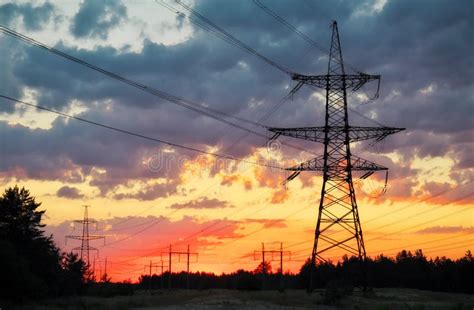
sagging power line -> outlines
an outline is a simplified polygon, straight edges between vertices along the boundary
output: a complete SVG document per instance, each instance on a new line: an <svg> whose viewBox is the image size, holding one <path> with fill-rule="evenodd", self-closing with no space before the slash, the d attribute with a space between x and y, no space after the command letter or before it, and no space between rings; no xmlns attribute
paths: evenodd
<svg viewBox="0 0 474 310"><path fill-rule="evenodd" d="M258 58L262 61L275 68L287 75L292 75L292 71L279 64L273 60L263 55L248 45L246 44L222 27L218 25L202 14L180 0L175 0L176 3L189 12L189 16L183 13L164 1L160 0L155 2L181 17L186 17L194 24L234 46Z"/></svg>
<svg viewBox="0 0 474 310"><path fill-rule="evenodd" d="M284 170L283 168L275 166L262 163L245 160L245 159L223 154L210 152L204 150L191 147L172 142L157 138L155 138L131 131L108 125L72 115L59 111L35 104L26 102L21 100L0 94L0 98L3 98L13 102L19 103L24 105L53 113L68 118L83 122L92 125L110 130L147 140L160 143L190 151L221 158L244 163L265 167L274 169L279 170Z"/></svg>

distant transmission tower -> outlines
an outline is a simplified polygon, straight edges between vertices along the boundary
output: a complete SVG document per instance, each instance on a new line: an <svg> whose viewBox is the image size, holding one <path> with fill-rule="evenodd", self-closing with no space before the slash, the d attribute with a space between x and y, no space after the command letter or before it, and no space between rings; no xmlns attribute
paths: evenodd
<svg viewBox="0 0 474 310"><path fill-rule="evenodd" d="M326 261L322 254L334 248L338 248L358 257L362 264L364 288L367 284L365 265L366 254L353 183L352 171L362 171L362 179L367 178L376 171L386 170L386 181L388 174L388 168L382 166L351 154L350 143L372 139L378 142L390 135L401 131L405 128L379 127L359 127L349 125L347 101L347 90L356 91L369 81L380 81L380 75L370 75L359 72L349 75L345 73L337 24L335 20L332 25L332 35L327 74L311 76L295 74L291 78L298 82L291 92L293 94L305 84L317 88L326 89L325 125L320 127L286 128L269 128L274 134L272 140L281 135L323 143L325 154L286 169L293 172L285 182L292 180L303 171L323 171L323 181L313 249L311 258L309 291L313 290L312 275L316 260ZM342 232L337 231L337 236L333 236L336 228L341 228Z"/></svg>
<svg viewBox="0 0 474 310"><path fill-rule="evenodd" d="M82 235L67 235L65 239L67 245L67 240L70 239L81 240L81 246L73 248L72 250L80 252L80 256L83 261L90 267L90 251L96 251L98 254L98 249L90 246L89 242L92 240L96 240L103 239L105 244L105 237L97 235L89 235L89 224L95 224L97 230L98 226L98 222L94 219L90 219L88 215L88 207L87 204L84 208L84 220L74 220L74 224L82 224Z"/></svg>

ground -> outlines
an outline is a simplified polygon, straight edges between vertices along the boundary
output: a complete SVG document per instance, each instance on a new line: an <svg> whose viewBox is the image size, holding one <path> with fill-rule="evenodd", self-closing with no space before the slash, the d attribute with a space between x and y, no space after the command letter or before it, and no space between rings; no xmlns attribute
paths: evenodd
<svg viewBox="0 0 474 310"><path fill-rule="evenodd" d="M142 291L136 292L133 296L97 297L71 297L45 301L31 305L25 305L17 309L167 309L195 309L199 310L210 309L250 309L254 310L267 309L381 309L474 309L474 295L433 292L410 289L383 288L364 295L361 291L355 291L350 295L337 299L334 303L329 305L323 304L324 296L324 291L316 291L310 295L301 290L288 290L284 292L270 291L202 290L204 291L192 290L154 291L150 292Z"/></svg>

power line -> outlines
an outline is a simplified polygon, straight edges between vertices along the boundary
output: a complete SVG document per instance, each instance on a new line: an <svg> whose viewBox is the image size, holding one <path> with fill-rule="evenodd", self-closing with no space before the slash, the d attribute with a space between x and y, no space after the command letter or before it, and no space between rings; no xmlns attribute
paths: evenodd
<svg viewBox="0 0 474 310"><path fill-rule="evenodd" d="M434 222L438 221L438 220L447 218L457 214L462 213L471 209L470 205L469 207L459 210L450 213L446 215L443 215L434 219L429 220L415 225L409 226L405 228L389 233L384 234L380 236L367 240L367 241L371 241L379 239L406 231L424 225ZM296 253L310 250L312 248L307 248L302 250L294 251L294 253ZM466 198L474 193L474 192L466 196L456 200L454 201L458 201Z"/></svg>
<svg viewBox="0 0 474 310"><path fill-rule="evenodd" d="M211 108L202 106L192 102L153 88L132 80L126 78L91 64L87 62L56 49L3 26L0 26L0 31L7 35L60 56L68 60L72 61L108 76L112 78L149 93L176 104L234 127L245 131L249 134L251 133L262 138L267 139L266 135L260 133L229 121L228 121L211 113L218 114L225 117L232 118L238 121L243 122L259 127L265 127L258 123L247 120L243 118L234 116ZM285 97L272 112L266 114L262 119L265 120L284 103ZM289 143L283 142L282 144L286 145L301 151L308 152L304 149ZM244 135L237 142L246 137L248 135Z"/></svg>
<svg viewBox="0 0 474 310"><path fill-rule="evenodd" d="M405 248L410 247L417 246L425 244L436 243L441 241L450 240L456 239L460 237L463 237L469 234L470 233L465 233L454 236L452 236L445 238L441 238L433 240L426 241L413 244L407 245L402 246L401 248ZM396 250L400 248L401 247L395 247L397 248L392 248L386 249L369 251L373 253L385 251ZM452 242L454 243L449 243L449 245L461 243L459 242ZM436 247L443 246L441 245L437 245ZM465 240L462 240L462 242L465 242Z"/></svg>
<svg viewBox="0 0 474 310"><path fill-rule="evenodd" d="M212 250L218 247L222 247L252 235L261 231L268 228L269 227L262 226L264 227L255 230L249 233L232 238L230 241L222 244L217 245L207 250ZM158 247L151 251L133 258L122 261L120 262L128 262L133 261L144 258L145 257L150 256L156 253L162 249L164 249L168 246L164 246L162 247ZM283 218L282 220L285 220L307 209L307 207L296 210L295 212L294 212Z"/></svg>
<svg viewBox="0 0 474 310"><path fill-rule="evenodd" d="M211 250L217 247L222 247L241 239L245 238L265 229L267 227L262 227L264 228L257 229L251 232L241 236L232 239L228 242L213 247ZM433 220L412 226L404 229L405 230L414 228L428 223L436 221L444 217L448 217L468 210L470 207L463 209ZM144 257L149 256L154 253L160 249L166 248L167 247L162 247L156 249L152 252L145 255L141 255L141 256L124 261L124 262L133 261ZM287 219L292 216L302 211L307 208L303 208L285 217L284 219ZM309 248L307 249L300 250L293 252L295 253L307 251L313 248ZM297 244L295 244L284 247L289 248ZM463 199L467 197L463 197L455 201ZM435 241L425 242L430 243ZM394 234L399 232L390 233ZM441 241L440 239L436 241ZM301 257L297 255L296 257ZM378 238L373 238L376 239ZM372 240L374 239L369 239ZM383 251L385 250L380 250Z"/></svg>
<svg viewBox="0 0 474 310"><path fill-rule="evenodd" d="M255 230L251 232L232 239L229 241L225 243L217 245L211 248L210 250L214 249L218 247L222 247L237 241L255 234L263 230L269 228L264 226L263 227ZM304 207L304 208L299 209L292 213L281 219L279 220L285 220L303 211L308 209L308 207Z"/></svg>
<svg viewBox="0 0 474 310"><path fill-rule="evenodd" d="M281 99L273 108L266 112L263 116L259 118L257 122L260 123L266 120L280 108L286 100L290 97L287 95ZM233 149L238 143L249 135L249 133L245 133L238 138L227 148L222 153L226 153ZM122 228L113 229L108 231L113 231L124 230L141 226L154 221L155 220L150 220L150 221ZM133 215L132 218L144 213L148 211L154 207L154 205L144 210ZM127 222L132 219L130 218L123 220L118 223L114 224L114 226L123 224L123 223ZM218 182L210 186L204 191L201 192L201 194L206 192L212 188L213 186L218 184ZM171 194L173 194L177 192L176 188ZM246 169L241 172L244 172L248 169Z"/></svg>
<svg viewBox="0 0 474 310"><path fill-rule="evenodd" d="M266 57L262 55L236 38L225 30L189 6L178 0L175 2L191 13L191 15L186 15L173 7L162 0L159 2L155 0L155 2L181 17L186 17L193 23L212 34L233 45L256 56L268 64L293 77L294 73L282 67ZM253 1L265 11L274 17L300 36L327 55L329 55L329 51L325 49L318 43L300 31L294 26L287 22L281 17L257 0ZM374 120L356 111L349 108L355 113L364 118L379 125L382 125ZM346 62L343 64L355 71L360 74L360 70L356 69L348 63ZM354 95L353 91L349 96Z"/></svg>
<svg viewBox="0 0 474 310"><path fill-rule="evenodd" d="M431 199L455 190L462 186L466 185L472 182L472 180L466 183L450 189L441 191L431 196L418 200L414 203L405 206L391 212L387 213L368 219L365 223L371 222L391 215L399 212L423 202L425 202ZM295 243L292 243L286 246L286 248L289 248L308 243L313 241L315 239L308 239L303 241ZM398 221L393 222L388 225L384 225L383 227L389 226L397 223L401 220L405 220L409 218L413 217L413 214L403 218ZM462 200L468 197L468 196L473 194L472 193L462 197L450 202L451 203ZM437 209L433 209L433 210L425 212L425 214L433 211ZM296 252L303 251L300 250ZM381 227L376 228L380 229ZM333 232L336 233L338 232Z"/></svg>
<svg viewBox="0 0 474 310"><path fill-rule="evenodd" d="M426 247L422 249L423 253L427 253L457 249L464 248L468 246L474 246L474 242L473 244L472 241L463 241L462 243L468 242L467 243L459 246L459 245L453 247L451 246L452 244L447 244L430 247ZM308 255L297 255L292 258L299 258L308 257ZM389 254L384 254L390 256L392 256L397 254L401 251L396 251L398 252L393 252ZM331 256L333 257L329 257L329 259L338 259L341 257L339 256ZM415 245L410 245L408 246L403 246L402 249L405 248L412 246L417 246ZM381 253L386 250L382 250L378 252L381 254L385 253ZM462 242L457 242L453 244L457 244L461 243ZM297 261L299 260L295 260L293 261ZM445 247L448 246L447 248Z"/></svg>
<svg viewBox="0 0 474 310"><path fill-rule="evenodd" d="M29 44L40 48L74 62L112 78L153 95L170 102L203 115L207 116L216 120L224 123L233 127L265 137L264 135L227 120L221 117L231 118L237 121L247 123L255 126L262 127L261 125L246 119L239 117L208 107L203 106L198 104L163 91L154 88L133 80L124 77L99 67L61 51L33 39L6 27L0 25L0 32Z"/></svg>
<svg viewBox="0 0 474 310"><path fill-rule="evenodd" d="M222 244L210 248L210 250L214 249L218 247L222 247L237 241L255 234L267 228L266 227L262 227L251 232L231 239L231 240ZM199 235L210 228L216 225L212 224L199 231L187 236L182 240L177 242L176 245L187 240L193 240L189 238ZM135 258L138 259L150 255L161 249L167 248L165 247L156 247L151 253ZM305 207L294 212L283 218L283 220L287 219L296 214L306 209L308 209ZM310 241L314 241L312 240L314 239L308 240L294 244L291 244L285 247L288 248L307 243ZM214 232L219 231L228 227L233 224L228 224L209 232ZM445 193L455 189L450 190L442 191L430 197L433 198ZM131 237L126 237L113 243L119 242L130 238ZM461 200L473 194L471 193L466 196L456 200L455 201ZM265 207L254 212L257 213L267 208ZM295 253L309 250L307 249L303 249L295 252ZM133 236L149 228L147 227L141 231L132 235ZM162 221L164 219L158 219L157 223ZM394 212L384 215L387 216L393 214ZM423 199L418 202L425 201L429 199ZM368 220L371 221L377 218L375 218ZM152 226L156 224L156 223L149 225ZM112 243L110 243L105 246L108 246ZM402 208L407 208L406 206ZM397 213L400 209L396 211Z"/></svg>
<svg viewBox="0 0 474 310"><path fill-rule="evenodd" d="M458 187L461 187L467 185L473 182L474 180L469 180L469 181L463 184L456 186L456 187L441 191L437 193L427 197L420 199L419 199L413 203L400 208L391 212L375 217L372 218L364 222L366 223L374 221L387 216L392 215L399 212L404 210L417 204L425 202L442 195L449 192L453 191L460 188Z"/></svg>
<svg viewBox="0 0 474 310"><path fill-rule="evenodd" d="M256 5L267 14L271 16L281 24L299 36L305 41L312 46L316 48L322 52L326 55L330 55L330 52L320 44L301 31L295 26L287 21L283 17L263 3L259 0L253 0L254 4ZM346 61L344 64L345 66L350 68L354 71L359 73L361 71L355 68Z"/></svg>
<svg viewBox="0 0 474 310"><path fill-rule="evenodd" d="M284 168L273 165L266 164L247 160L228 155L217 153L210 152L203 150L171 142L161 139L151 137L141 134L111 126L79 117L68 114L52 109L35 104L30 103L7 96L0 94L0 98L2 98L18 103L22 104L42 110L50 112L68 118L76 120L96 126L125 134L132 136L159 143L203 154L221 158L230 160L264 167L279 170L284 170Z"/></svg>
<svg viewBox="0 0 474 310"><path fill-rule="evenodd" d="M286 74L291 76L293 73L288 69L280 65L274 61L258 52L254 49L249 46L221 27L216 24L212 21L203 15L181 1L177 0L175 2L186 10L191 13L191 15L187 15L177 10L173 7L163 1L157 2L156 3L166 8L177 15L182 17L186 17L193 23L229 43L250 54L255 56L261 60L277 69Z"/></svg>
<svg viewBox="0 0 474 310"><path fill-rule="evenodd" d="M427 224L438 221L439 220L447 218L457 214L462 213L466 211L472 210L472 206L467 206L469 207L447 214L449 215L443 215L434 219L429 220L407 228L390 233L377 237L367 240L370 241L382 238L388 236L403 232L407 230L407 229L411 229ZM468 198L466 197L471 196L474 192L462 198L463 199Z"/></svg>
<svg viewBox="0 0 474 310"><path fill-rule="evenodd" d="M407 217L404 218L406 219L410 219L408 218L416 217L421 215L424 216L429 213L436 211L438 210L434 208L430 209L432 210L425 211L421 211L415 214L413 214ZM394 225L395 224L399 223L399 221L396 221L389 223L379 226L375 228L372 228L372 230L378 230L385 227ZM459 201L469 197L470 195L471 197L474 193L474 192L472 192L455 200L455 201Z"/></svg>
<svg viewBox="0 0 474 310"><path fill-rule="evenodd" d="M0 25L0 32L29 44L40 48L74 62L124 83L177 105L193 111L202 115L206 116L235 128L251 133L266 140L267 136L259 132L236 123L228 121L224 118L230 118L236 121L246 123L259 128L266 128L266 127L256 122L208 107L199 104L191 101L154 88L133 80L124 77L99 67L61 51L33 39L8 28ZM281 142L285 145L304 152L308 152L307 150L287 142Z"/></svg>
<svg viewBox="0 0 474 310"><path fill-rule="evenodd" d="M271 16L280 23L299 36L308 43L323 52L324 54L329 55L329 51L317 42L315 41L304 33L299 30L295 26L288 22L282 17L261 2L261 1L257 0L253 0L254 4L255 4L266 13Z"/></svg>

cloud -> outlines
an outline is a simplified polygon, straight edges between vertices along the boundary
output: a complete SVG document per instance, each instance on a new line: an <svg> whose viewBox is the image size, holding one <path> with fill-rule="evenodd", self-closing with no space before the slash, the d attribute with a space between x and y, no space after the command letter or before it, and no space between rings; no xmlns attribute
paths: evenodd
<svg viewBox="0 0 474 310"><path fill-rule="evenodd" d="M415 232L415 233L420 234L454 234L461 233L474 234L474 227L453 226L435 226L433 227L428 227L421 230Z"/></svg>
<svg viewBox="0 0 474 310"><path fill-rule="evenodd" d="M61 197L69 199L78 199L84 197L84 196L80 191L80 190L74 187L64 186L63 185L56 193L57 197Z"/></svg>
<svg viewBox="0 0 474 310"><path fill-rule="evenodd" d="M211 199L205 197L201 197L201 198L184 203L181 204L177 203L170 206L169 208L174 209L180 209L184 208L189 209L207 209L228 208L234 208L234 206L225 201L223 201L216 199L215 198Z"/></svg>
<svg viewBox="0 0 474 310"><path fill-rule="evenodd" d="M446 1L400 1L387 1L383 8L372 10L375 1L339 1L295 5L289 1L275 1L268 5L325 47L330 41L329 19L338 19L345 60L369 73L382 74L382 92L378 101L361 106L353 95L348 100L352 108L387 125L407 127L407 131L388 138L381 155L395 153L402 160L394 162L369 150L375 162L390 164L394 187L387 193L401 199L415 194L410 187L417 185L417 171L410 166L415 158L448 156L457 162L450 173L457 183L473 176L472 146L469 140L474 131L472 120L472 60L473 49L470 38L473 21L469 14L473 6L472 1L459 1L455 7ZM194 26L194 31L187 41L172 45L159 44L145 37L142 50L136 51L110 47L106 41L89 50L74 45L74 39L55 45L59 49L130 78L222 111L255 120L271 110L273 114L264 124L283 126L321 125L324 120L324 106L311 89L303 88L289 101L276 108L278 103L292 85L289 78L251 56ZM211 147L239 157L253 154L265 141L122 84L36 48L27 46L2 36L1 43L9 52L0 61L4 83L0 83L0 92L20 98L26 89L36 91L38 103L66 111L77 101L86 109L79 116L174 142L202 148ZM73 174L77 180L92 177L91 185L98 187L103 195L113 193L117 199L134 198L148 200L172 193L174 184L168 188L150 183L155 178L177 178L181 169L153 172L142 164L143 154L158 148L141 140L57 119L49 130L34 130L1 122L2 142L0 169L1 175L50 180L64 180ZM224 5L217 1L205 1L196 3L196 9L263 54L301 73L324 73L327 58L261 11L251 2L234 2ZM109 31L126 18L126 3L84 1L70 24L80 37L106 38ZM255 170L257 182L244 184L246 189L261 187L278 189L283 177L269 171ZM144 185L138 191L124 193L116 192L117 188L137 180ZM295 158L302 154L283 145L282 155ZM371 125L369 121L351 112L350 122ZM306 143L303 147L322 154L321 145ZM7 116L15 110L11 104L1 104L0 108ZM286 197L280 192L275 192L275 203ZM222 179L223 185L235 184L235 179ZM307 184L310 173L302 173L302 180ZM196 156L186 152L177 152L192 159ZM57 170L50 171L54 163L60 163ZM356 146L355 150L362 152L363 147ZM402 182L408 175L411 180Z"/></svg>
<svg viewBox="0 0 474 310"><path fill-rule="evenodd" d="M22 19L21 20L26 30L31 31L37 31L41 30L44 25L54 16L55 7L49 2L46 2L41 5L34 6L30 3L21 4L9 3L4 4L0 6L0 19L3 25L8 26L12 26L16 20Z"/></svg>
<svg viewBox="0 0 474 310"><path fill-rule="evenodd" d="M136 199L142 201L149 201L154 200L161 197L165 197L176 192L177 186L176 182L171 181L169 182L143 186L143 189L135 192L129 193L115 193L112 195L113 199L121 200L126 199ZM97 181L95 180L91 182L91 185L97 185L103 188L102 195L104 195L108 192L110 188L108 186L104 186L104 184L99 185Z"/></svg>
<svg viewBox="0 0 474 310"><path fill-rule="evenodd" d="M252 190L253 186L253 182L249 179L237 174L224 174L221 181L220 185L225 186L231 186L235 183L241 182L243 185L245 190L247 191Z"/></svg>
<svg viewBox="0 0 474 310"><path fill-rule="evenodd" d="M281 189L274 191L271 198L271 203L274 204L280 204L288 200L290 196L289 193L289 191L284 188L281 188Z"/></svg>
<svg viewBox="0 0 474 310"><path fill-rule="evenodd" d="M246 219L242 222L247 223L256 223L263 224L263 227L266 228L283 228L287 227L287 225L283 219Z"/></svg>
<svg viewBox="0 0 474 310"><path fill-rule="evenodd" d="M98 1L90 0L84 0L81 5L79 10L73 18L70 30L73 35L77 38L99 38L104 40L107 39L109 31L121 23L127 16L127 7L119 1L109 0Z"/></svg>

